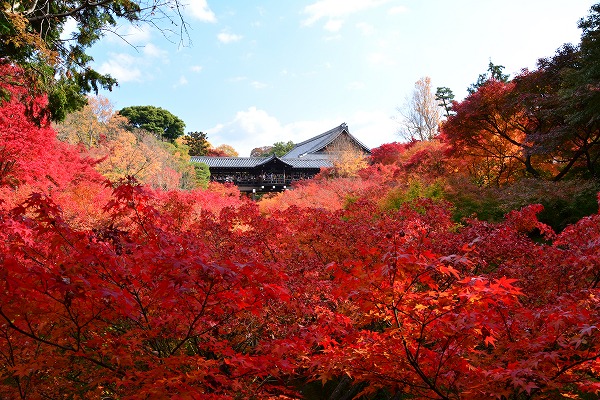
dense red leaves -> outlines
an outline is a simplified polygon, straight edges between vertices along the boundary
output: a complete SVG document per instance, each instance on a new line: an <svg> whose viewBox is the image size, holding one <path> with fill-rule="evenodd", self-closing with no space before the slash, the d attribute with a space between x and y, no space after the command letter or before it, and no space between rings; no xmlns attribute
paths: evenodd
<svg viewBox="0 0 600 400"><path fill-rule="evenodd" d="M469 219L459 226L450 219L450 204L417 197L392 207L384 201L414 174L425 173L433 179L444 147L438 143L416 144L397 154L394 163L372 165L355 179L323 179L302 184L296 190L257 204L240 198L236 188L216 185L205 191L152 191L130 179L115 187L99 185L94 175L73 175L74 165L85 165L74 152L59 153L72 158L64 162L49 150L45 152L60 185L48 191L46 181L36 181L37 167L24 163L9 172L19 187L4 186L0 221L0 398L73 398L168 399L306 398L309 382L330 399L374 396L453 399L571 398L599 393L600 318L600 214L587 217L557 234L535 218L542 206L534 205L509 213L499 225ZM6 103L1 111L22 119L28 135L53 141L50 128L35 128L18 104ZM32 156L15 135L5 137L5 149L18 148L23 159Z"/></svg>
<svg viewBox="0 0 600 400"><path fill-rule="evenodd" d="M31 184L38 190L54 189L75 182L98 179L89 162L78 157L76 149L68 146L56 140L56 134L42 112L47 102L45 98L39 97L31 99L23 84L18 68L5 64L0 64L0 73L3 77L0 81L0 89L10 91L11 95L10 100L3 100L0 106L0 186L17 187L24 184Z"/></svg>

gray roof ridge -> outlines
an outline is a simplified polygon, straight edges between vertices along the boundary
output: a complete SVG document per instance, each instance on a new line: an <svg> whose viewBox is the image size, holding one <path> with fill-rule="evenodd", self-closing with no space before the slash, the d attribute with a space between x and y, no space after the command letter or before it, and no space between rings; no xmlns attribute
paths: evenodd
<svg viewBox="0 0 600 400"><path fill-rule="evenodd" d="M339 130L347 129L347 126L345 122L344 123L318 135L296 144L295 147L303 145L309 142L315 141L320 138L324 137L333 133L334 131Z"/></svg>
<svg viewBox="0 0 600 400"><path fill-rule="evenodd" d="M266 159L271 158L271 156L265 157L253 157L249 156L247 157L231 156L190 156L190 158L211 158L230 159Z"/></svg>
<svg viewBox="0 0 600 400"><path fill-rule="evenodd" d="M343 132L348 131L347 124L344 122L338 126L309 139L297 144L287 153L282 157L287 158L301 157L304 155L312 153L323 148L333 141Z"/></svg>

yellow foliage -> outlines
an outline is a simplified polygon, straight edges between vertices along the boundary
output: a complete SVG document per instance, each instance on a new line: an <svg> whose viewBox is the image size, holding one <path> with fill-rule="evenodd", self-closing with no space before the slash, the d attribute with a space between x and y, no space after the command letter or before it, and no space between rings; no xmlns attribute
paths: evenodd
<svg viewBox="0 0 600 400"><path fill-rule="evenodd" d="M56 65L58 62L58 53L49 49L47 45L39 34L33 33L28 28L29 22L23 14L15 11L8 2L3 1L0 5L3 11L2 12L14 29L14 33L10 35L6 35L4 40L11 44L17 48L28 46L31 46L37 50L39 55L42 60L50 65Z"/></svg>
<svg viewBox="0 0 600 400"><path fill-rule="evenodd" d="M352 141L345 137L340 137L335 142L328 146L327 151L333 162L334 170L335 175L341 177L353 177L357 176L358 172L368 166L367 155L352 142Z"/></svg>

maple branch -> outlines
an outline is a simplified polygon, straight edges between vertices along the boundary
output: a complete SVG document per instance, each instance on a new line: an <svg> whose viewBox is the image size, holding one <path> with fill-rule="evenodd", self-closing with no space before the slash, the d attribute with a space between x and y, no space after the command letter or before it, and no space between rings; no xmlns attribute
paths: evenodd
<svg viewBox="0 0 600 400"><path fill-rule="evenodd" d="M402 336L402 344L409 363L415 371L427 386L443 400L450 400L450 398L441 392L439 388L433 383L421 369L418 363L414 356L408 347L408 345L404 336Z"/></svg>
<svg viewBox="0 0 600 400"><path fill-rule="evenodd" d="M209 297L215 284L213 279L212 281L211 279L209 287L205 294L203 303L202 303L200 311L196 315L190 325L187 332L186 336L170 351L170 355L174 355L177 350L182 346L192 337L192 333L196 324L204 314L206 307L208 303Z"/></svg>
<svg viewBox="0 0 600 400"><path fill-rule="evenodd" d="M598 353L588 357L583 358L569 365L567 365L560 369L551 379L551 380L555 380L556 379L561 375L571 369L577 366L585 363L590 361L597 360L600 356L600 352Z"/></svg>
<svg viewBox="0 0 600 400"><path fill-rule="evenodd" d="M90 357L79 351L71 346L64 346L58 343L53 342L43 338L35 334L31 326L30 327L31 332L28 332L14 324L14 323L4 312L0 306L0 316L7 322L7 326L19 333L32 339L36 341L62 350L71 352L76 353L76 356L91 362L97 365L108 369L115 372L122 377L126 374L121 370L94 358Z"/></svg>

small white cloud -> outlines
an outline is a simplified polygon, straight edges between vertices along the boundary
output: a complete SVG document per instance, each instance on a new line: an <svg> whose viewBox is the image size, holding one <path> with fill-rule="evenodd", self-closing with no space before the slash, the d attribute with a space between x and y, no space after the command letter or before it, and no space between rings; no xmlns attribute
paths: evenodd
<svg viewBox="0 0 600 400"><path fill-rule="evenodd" d="M195 73L200 73L203 69L203 67L199 65L195 65L191 67L190 66L190 70Z"/></svg>
<svg viewBox="0 0 600 400"><path fill-rule="evenodd" d="M140 26L132 25L128 25L126 30L123 36L128 43L134 44L138 44L145 43L149 41L151 37L151 33L149 25Z"/></svg>
<svg viewBox="0 0 600 400"><path fill-rule="evenodd" d="M324 25L324 29L330 32L338 32L341 28L343 24L343 21L338 19L331 19Z"/></svg>
<svg viewBox="0 0 600 400"><path fill-rule="evenodd" d="M213 23L217 21L216 17L214 13L208 5L206 0L187 0L191 2L185 6L187 10L189 10L190 15L195 18L201 21L205 22L209 22Z"/></svg>
<svg viewBox="0 0 600 400"><path fill-rule="evenodd" d="M122 45L141 45L149 42L151 38L151 27L148 25L133 25L122 25L117 28L114 35L108 35L107 40L112 43L116 43Z"/></svg>
<svg viewBox="0 0 600 400"><path fill-rule="evenodd" d="M120 82L141 81L142 75L141 70L135 65L139 62L137 59L127 54L120 53L118 54L111 54L111 59L100 65L98 71L103 74L109 74Z"/></svg>
<svg viewBox="0 0 600 400"><path fill-rule="evenodd" d="M375 28L371 25L365 22L361 22L356 24L356 27L361 31L363 35L368 36L372 35L375 31Z"/></svg>
<svg viewBox="0 0 600 400"><path fill-rule="evenodd" d="M173 88L175 88L187 85L188 83L188 81L186 77L182 75L177 82L173 86Z"/></svg>
<svg viewBox="0 0 600 400"><path fill-rule="evenodd" d="M155 45L151 43L147 43L143 48L143 52L145 56L156 58L166 58L169 54Z"/></svg>
<svg viewBox="0 0 600 400"><path fill-rule="evenodd" d="M249 84L256 89L263 89L269 86L265 83L257 81L253 81Z"/></svg>
<svg viewBox="0 0 600 400"><path fill-rule="evenodd" d="M217 35L218 40L221 42L226 44L239 41L243 38L243 36L226 32L222 32Z"/></svg>
<svg viewBox="0 0 600 400"><path fill-rule="evenodd" d="M68 40L73 39L73 35L76 33L77 29L77 21L73 18L68 16L63 26L63 29L60 35L60 39L63 40Z"/></svg>

